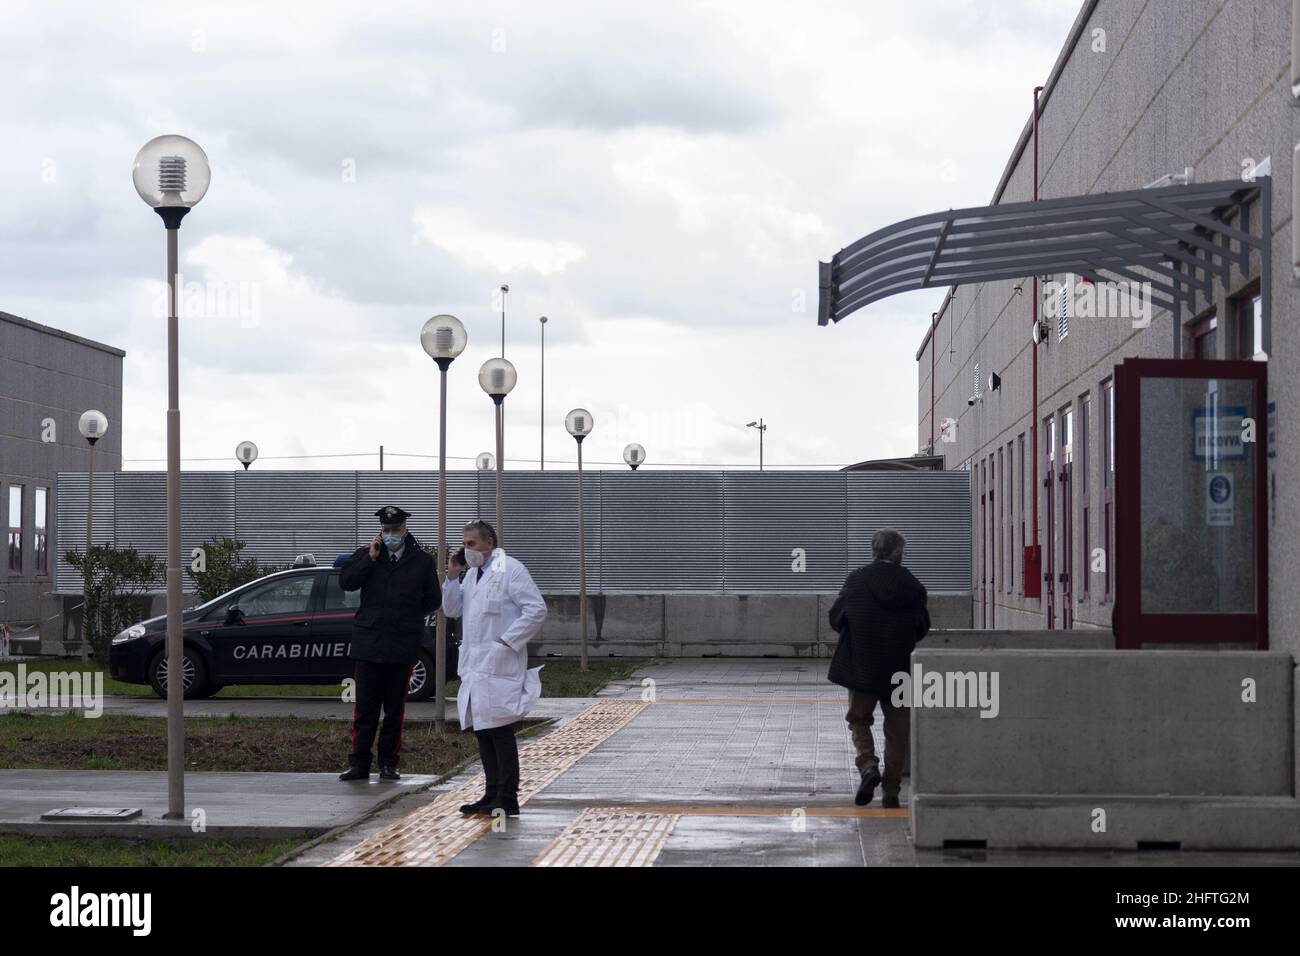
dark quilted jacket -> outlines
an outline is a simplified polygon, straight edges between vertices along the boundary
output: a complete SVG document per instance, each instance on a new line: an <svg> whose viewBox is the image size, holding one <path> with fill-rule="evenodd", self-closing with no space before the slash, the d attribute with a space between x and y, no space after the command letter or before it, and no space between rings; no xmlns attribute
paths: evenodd
<svg viewBox="0 0 1300 956"><path fill-rule="evenodd" d="M830 611L830 625L842 634L829 668L828 680L839 685L886 698L892 691L891 678L894 673L909 671L911 654L916 644L928 632L930 625L925 587L904 566L887 561L877 560L850 573Z"/></svg>

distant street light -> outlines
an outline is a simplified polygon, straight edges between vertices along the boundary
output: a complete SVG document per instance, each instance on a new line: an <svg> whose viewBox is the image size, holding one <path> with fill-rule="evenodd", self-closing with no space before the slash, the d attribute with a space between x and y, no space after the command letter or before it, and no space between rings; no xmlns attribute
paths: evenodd
<svg viewBox="0 0 1300 956"><path fill-rule="evenodd" d="M643 463L645 458L645 451L644 447L637 443L631 443L624 448L623 455L624 461L635 471L639 465Z"/></svg>
<svg viewBox="0 0 1300 956"><path fill-rule="evenodd" d="M454 316L441 313L424 322L420 335L421 346L440 368L439 416L439 466L438 481L436 566L439 582L446 575L446 421L447 371L452 361L463 352L467 344L467 334L462 322ZM440 607L436 613L435 679L435 726L440 733L445 730L446 642L446 616Z"/></svg>
<svg viewBox="0 0 1300 956"><path fill-rule="evenodd" d="M760 437L760 471L763 471L763 437L767 427L761 418L759 420L748 423L746 427L753 427L758 429Z"/></svg>
<svg viewBox="0 0 1300 956"><path fill-rule="evenodd" d="M182 602L181 561L179 368L177 303L178 233L182 218L203 198L210 184L211 167L204 151L194 141L179 135L162 135L151 140L139 150L133 165L133 182L139 195L162 218L167 238L168 323L167 500L167 598L166 653L168 748L168 819L184 819L184 768Z"/></svg>
<svg viewBox="0 0 1300 956"><path fill-rule="evenodd" d="M588 651L587 606L585 574L585 529L583 507L582 441L591 431L594 423L590 412L582 408L576 408L569 412L565 421L566 428L575 439L577 443L579 562L581 647L580 671L584 672L588 671Z"/></svg>
<svg viewBox="0 0 1300 956"><path fill-rule="evenodd" d="M86 550L83 565L83 589L81 658L83 662L89 660L89 644L87 638L87 627L89 620L86 611L90 580L90 550L93 546L93 492L94 470L94 445L107 432L109 422L106 416L98 410L88 410L81 415L79 422L79 432L88 441L89 452L86 530Z"/></svg>
<svg viewBox="0 0 1300 956"><path fill-rule="evenodd" d="M504 460L503 437L503 417L504 399L517 383L517 374L513 365L503 357L486 360L480 370L478 378L481 387L492 399L496 407L496 533L498 546L504 547L503 514L503 474Z"/></svg>
<svg viewBox="0 0 1300 956"><path fill-rule="evenodd" d="M235 455L236 459L242 464L245 471L247 471L252 463L258 458L258 448L252 441L245 441L237 444Z"/></svg>

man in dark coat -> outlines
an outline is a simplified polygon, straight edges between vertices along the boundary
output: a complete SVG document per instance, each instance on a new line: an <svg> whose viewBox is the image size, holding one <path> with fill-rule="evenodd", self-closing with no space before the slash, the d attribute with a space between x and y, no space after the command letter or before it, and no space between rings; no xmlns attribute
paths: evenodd
<svg viewBox="0 0 1300 956"><path fill-rule="evenodd" d="M882 528L872 537L873 562L850 573L829 613L831 625L841 636L828 671L828 679L849 689L849 708L846 717L856 752L856 766L862 778L854 801L858 805L869 804L882 781L872 733L873 713L878 703L884 716L885 752L882 805L898 808L902 769L909 744L910 728L908 708L895 706L891 698L895 673L909 673L911 652L930 628L926 589L901 563L906 539L894 529Z"/></svg>
<svg viewBox="0 0 1300 956"><path fill-rule="evenodd" d="M349 769L340 775L340 780L360 780L369 778L372 748L382 706L384 721L377 740L381 780L397 780L405 703L414 664L419 656L427 616L440 608L441 594L434 558L422 549L405 525L410 513L392 506L378 509L381 528L368 547L358 548L341 568L340 585L344 591L361 590L361 602L354 619L350 653L355 662L355 704Z"/></svg>

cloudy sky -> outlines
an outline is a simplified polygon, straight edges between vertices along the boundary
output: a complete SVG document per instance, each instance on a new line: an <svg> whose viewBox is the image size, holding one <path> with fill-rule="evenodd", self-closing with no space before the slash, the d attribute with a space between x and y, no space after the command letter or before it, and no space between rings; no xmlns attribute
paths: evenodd
<svg viewBox="0 0 1300 956"><path fill-rule="evenodd" d="M130 185L133 155L152 136L175 131L199 141L212 161L212 188L181 229L181 264L187 291L181 338L182 446L187 468L232 468L235 444L255 440L268 467L375 467L381 443L388 467L427 467L437 450L436 369L417 344L422 322L444 311L465 321L471 345L450 371L448 455L468 458L493 447L491 404L475 382L480 364L500 351L500 285L506 282L506 354L520 374L507 406L507 458L513 467L537 467L541 421L539 316L546 315L545 448L549 468L574 461L563 413L581 404L597 423L583 450L587 462L618 462L626 442L642 442L650 465L757 466L757 433L745 423L764 417L767 466L834 465L916 451L916 349L942 292L911 293L871 306L830 329L816 327L817 262L873 229L915 214L987 202L1028 113L1032 86L1047 78L1079 0L622 3L75 3L7 1L0 41L0 175L0 309L125 349L123 435L127 468L163 467L166 397L163 227Z"/></svg>

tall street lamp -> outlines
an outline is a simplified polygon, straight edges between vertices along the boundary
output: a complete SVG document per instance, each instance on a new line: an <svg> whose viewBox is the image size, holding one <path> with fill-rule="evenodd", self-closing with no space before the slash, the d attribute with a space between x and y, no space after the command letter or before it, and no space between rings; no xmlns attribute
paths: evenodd
<svg viewBox="0 0 1300 956"><path fill-rule="evenodd" d="M108 420L102 412L93 409L82 413L79 422L79 431L88 442L89 452L85 559L83 563L83 592L81 658L83 662L89 660L89 646L87 638L87 627L89 623L87 598L89 591L91 569L90 564L90 551L93 546L93 492L94 470L94 445L107 432Z"/></svg>
<svg viewBox="0 0 1300 956"><path fill-rule="evenodd" d="M139 150L133 165L133 183L139 195L162 219L166 232L167 256L168 307L167 516L168 529L166 654L168 745L168 811L164 818L181 820L184 816L184 749L180 486L180 420L179 416L177 288L178 232L183 217L204 197L210 182L210 165L204 152L194 141L180 135L165 135L152 139Z"/></svg>
<svg viewBox="0 0 1300 956"><path fill-rule="evenodd" d="M645 451L644 447L637 443L631 443L624 448L623 455L624 460L634 472L644 461L645 457Z"/></svg>
<svg viewBox="0 0 1300 956"><path fill-rule="evenodd" d="M763 443L764 433L767 427L761 418L759 420L748 423L746 427L753 427L758 430L760 437L760 471L763 471Z"/></svg>
<svg viewBox="0 0 1300 956"><path fill-rule="evenodd" d="M247 471L252 463L258 458L258 448L252 441L244 441L237 445L235 454L236 460L242 464L245 471Z"/></svg>
<svg viewBox="0 0 1300 956"><path fill-rule="evenodd" d="M504 547L503 514L503 473L504 461L503 438L503 403L506 396L514 387L517 381L517 374L513 364L503 358L492 358L483 363L478 375L480 386L494 400L496 415L496 529L498 546Z"/></svg>
<svg viewBox="0 0 1300 956"><path fill-rule="evenodd" d="M476 518L481 518L482 514L481 507L481 476L483 472L491 470L495 467L495 460L493 455L489 452L482 452L476 458L476 466L478 473L476 476L476 487L477 497Z"/></svg>
<svg viewBox="0 0 1300 956"><path fill-rule="evenodd" d="M540 450L539 454L540 470L544 470L545 465L544 448L544 423L545 419L544 404L545 393L544 382L545 336L545 326L548 321L548 317L543 315L539 319L541 331L541 375L540 398L541 411L539 418L539 428Z"/></svg>
<svg viewBox="0 0 1300 956"><path fill-rule="evenodd" d="M577 443L579 566L581 648L580 670L584 672L588 671L588 643L585 565L585 527L583 505L582 441L591 431L594 423L590 412L582 408L575 408L566 415L565 426Z"/></svg>
<svg viewBox="0 0 1300 956"><path fill-rule="evenodd" d="M421 346L440 368L439 426L439 463L437 517L437 573L440 582L444 577L446 572L446 436L447 371L452 361L463 352L467 344L467 334L460 320L451 315L439 314L424 322L420 335ZM440 734L445 728L446 640L446 616L440 607L436 613L435 677L435 725Z"/></svg>

